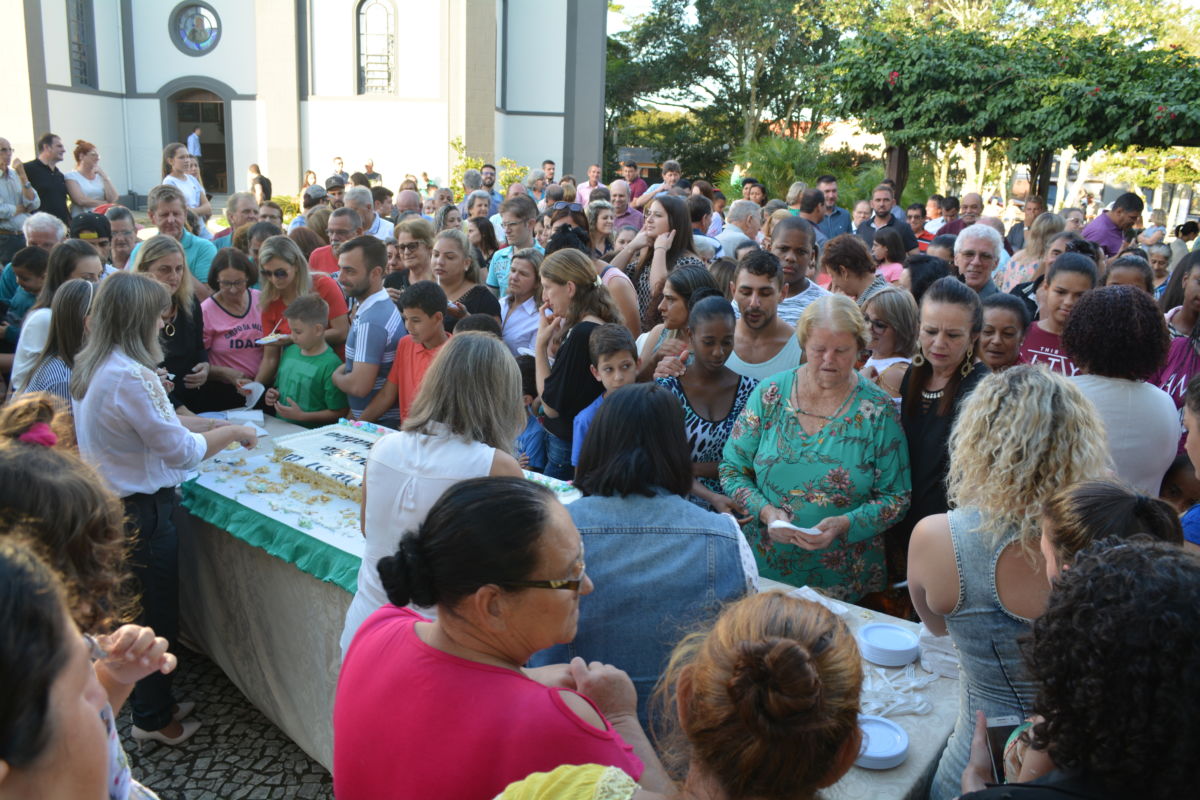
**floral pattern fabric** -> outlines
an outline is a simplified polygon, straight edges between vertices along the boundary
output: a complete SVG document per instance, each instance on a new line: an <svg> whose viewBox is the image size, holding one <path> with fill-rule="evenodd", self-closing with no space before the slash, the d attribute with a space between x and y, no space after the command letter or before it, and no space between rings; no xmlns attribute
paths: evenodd
<svg viewBox="0 0 1200 800"><path fill-rule="evenodd" d="M719 472L725 493L744 504L753 519L743 528L758 560L761 575L791 584L814 586L839 599L854 600L885 587L883 532L905 516L910 500L910 479L908 447L894 402L883 390L859 376L857 386L841 414L812 435L806 433L790 400L798 369L763 380L751 395L726 444ZM849 532L821 552L772 541L757 516L767 504L785 510L797 526L812 527L827 517L845 515L850 519Z"/></svg>

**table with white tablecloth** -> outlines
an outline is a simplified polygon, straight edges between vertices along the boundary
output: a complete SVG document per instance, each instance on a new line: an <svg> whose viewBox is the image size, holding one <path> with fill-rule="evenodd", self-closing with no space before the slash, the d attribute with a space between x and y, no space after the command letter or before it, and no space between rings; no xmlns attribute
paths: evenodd
<svg viewBox="0 0 1200 800"><path fill-rule="evenodd" d="M181 609L185 641L207 654L255 706L314 759L331 769L333 761L332 711L341 653L339 643L345 612L354 591L363 545L356 504L283 479L270 457L275 437L299 430L296 426L268 417L264 425L272 436L264 437L255 451L233 450L222 453L182 487L185 510L180 516ZM910 735L909 759L894 769L876 772L855 767L823 796L834 800L923 798L927 781L953 725L957 708L957 681L942 677L919 690L933 708L928 714L892 716ZM916 629L913 624L851 605L844 618L853 630L868 622L888 622ZM794 588L764 580L762 588ZM900 671L866 666L892 675Z"/></svg>

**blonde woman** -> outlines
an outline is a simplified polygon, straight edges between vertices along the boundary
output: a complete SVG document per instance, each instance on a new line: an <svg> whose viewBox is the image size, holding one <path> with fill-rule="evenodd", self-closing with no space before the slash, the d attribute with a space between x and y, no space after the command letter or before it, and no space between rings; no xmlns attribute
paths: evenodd
<svg viewBox="0 0 1200 800"><path fill-rule="evenodd" d="M1044 558L1039 550L1042 508L1057 491L1076 482L1104 477L1109 460L1104 429L1094 407L1072 381L1041 367L1020 365L986 376L964 402L951 436L948 490L951 512L924 518L913 530L908 559L909 592L921 619L934 635L949 635L960 657L960 712L954 731L939 763L931 794L933 800L946 800L960 795L960 780L967 762L977 709L989 717L1007 715L1029 717L1036 688L1025 672L1017 641L1044 610L1049 591Z"/></svg>
<svg viewBox="0 0 1200 800"><path fill-rule="evenodd" d="M432 264L435 278L445 293L450 304L444 317L444 324L446 332L452 332L459 319L470 314L481 313L490 315L499 322L501 314L499 302L489 289L479 281L479 265L471 256L471 247L467 235L457 228L440 231L434 242L432 252Z"/></svg>
<svg viewBox="0 0 1200 800"><path fill-rule="evenodd" d="M1162 243L1165 237L1166 229L1166 212L1162 209L1155 209L1151 212L1150 219L1150 224L1141 232L1137 238L1137 242L1144 247Z"/></svg>
<svg viewBox="0 0 1200 800"><path fill-rule="evenodd" d="M411 217L397 223L394 230L395 244L399 262L399 269L387 273L383 284L392 300L398 300L401 292L409 286L423 280L436 281L431 262L434 239L434 229L427 220L417 217Z"/></svg>
<svg viewBox="0 0 1200 800"><path fill-rule="evenodd" d="M995 281L1005 293L1009 292L1019 284L1034 280L1041 272L1044 258L1050 241L1067 227L1065 219L1058 214L1047 212L1039 215L1034 222L1025 232L1024 247L1013 256Z"/></svg>
<svg viewBox="0 0 1200 800"><path fill-rule="evenodd" d="M862 368L863 375L887 392L895 401L898 407L901 401L901 384L914 355L917 351L919 310L910 292L893 287L886 287L871 297L863 308L864 319L869 327L871 355Z"/></svg>
<svg viewBox="0 0 1200 800"><path fill-rule="evenodd" d="M882 390L854 370L859 353L868 343L867 325L856 303L844 295L825 295L807 306L797 323L796 337L807 359L800 366L765 379L752 392L725 445L718 471L724 491L753 517L743 528L755 553L761 575L799 585L810 585L851 602L885 587L883 532L903 517L910 500L909 452L894 401Z"/></svg>
<svg viewBox="0 0 1200 800"><path fill-rule="evenodd" d="M622 317L608 290L601 282L590 258L578 249L559 250L546 257L541 266L540 275L544 302L539 310L535 346L537 387L545 417L547 462L545 474L561 479L570 479L574 472L571 460L574 417L601 394L603 386L592 376L588 342L594 329L604 323L622 323ZM551 342L560 336L561 341L551 366Z"/></svg>
<svg viewBox="0 0 1200 800"><path fill-rule="evenodd" d="M341 288L328 274L310 271L299 246L285 235L277 235L267 239L260 248L257 261L260 271L262 289L258 298L262 312L262 329L269 339L273 334L281 337L265 345L263 359L255 380L267 386L272 386L283 348L290 344L290 327L284 315L284 309L300 295L315 293L321 296L329 306L329 320L325 335L326 343L336 347L345 343L349 330L349 321L346 301Z"/></svg>
<svg viewBox="0 0 1200 800"><path fill-rule="evenodd" d="M165 316L160 338L164 358L160 366L168 373L175 376L171 399L176 408L183 407L192 412L219 410L212 406L212 392L203 390L209 379L210 366L204 345L202 304L192 291L192 283L189 279L184 252L179 242L172 237L159 234L141 244L133 260L132 271L146 275L163 285L171 295L171 306Z"/></svg>
<svg viewBox="0 0 1200 800"><path fill-rule="evenodd" d="M488 333L468 332L450 338L426 372L416 398L400 433L383 437L372 450L365 469L362 526L366 541L356 594L348 610L341 642L344 655L363 620L388 602L377 567L380 559L394 554L404 532L416 531L437 499L452 485L468 478L523 475L512 452L516 438L525 424L520 371L503 342Z"/></svg>
<svg viewBox="0 0 1200 800"><path fill-rule="evenodd" d="M87 342L76 358L70 381L80 456L93 466L123 501L131 545L130 563L140 591L143 614L139 621L176 647L178 632L178 537L173 522L178 486L199 463L238 441L248 448L256 446L255 432L246 426L227 425L199 433L190 432L181 423L154 369L164 358L159 339L165 317L176 305L165 284L134 272L117 272L103 282L92 305ZM132 690L133 737L172 745L184 742L200 725L196 722L181 723L175 717L170 675L155 673L139 681Z"/></svg>

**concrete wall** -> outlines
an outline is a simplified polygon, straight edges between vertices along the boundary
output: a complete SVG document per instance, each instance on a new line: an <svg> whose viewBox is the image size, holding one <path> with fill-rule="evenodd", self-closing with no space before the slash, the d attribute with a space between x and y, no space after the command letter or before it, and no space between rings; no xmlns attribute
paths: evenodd
<svg viewBox="0 0 1200 800"><path fill-rule="evenodd" d="M254 53L259 45L270 47L273 36L259 40L254 3L241 0L209 0L209 4L218 12L222 27L220 43L210 53L199 57L185 54L173 45L168 34L169 17L176 4L166 0L132 0L132 17L134 40L133 54L137 92L142 93L155 93L166 84L180 77L199 75L227 84L238 94L253 95L257 90Z"/></svg>

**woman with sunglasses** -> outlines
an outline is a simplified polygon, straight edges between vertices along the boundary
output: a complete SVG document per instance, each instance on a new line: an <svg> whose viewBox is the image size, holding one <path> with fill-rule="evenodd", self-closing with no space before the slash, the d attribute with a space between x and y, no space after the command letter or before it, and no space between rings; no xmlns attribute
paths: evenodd
<svg viewBox="0 0 1200 800"><path fill-rule="evenodd" d="M324 339L333 347L343 345L350 330L346 300L339 284L327 274L317 271L311 271L298 246L286 236L279 235L268 238L259 250L257 262L261 269L262 287L258 301L262 311L262 329L267 337L282 336L264 345L263 358L255 380L269 387L273 384L282 351L291 343L290 334L291 330L283 312L291 302L303 294L315 293L321 296L329 306L329 320Z"/></svg>
<svg viewBox="0 0 1200 800"><path fill-rule="evenodd" d="M478 477L453 484L421 517L409 516L395 528L404 536L378 564L377 576L390 602L368 617L354 637L341 668L334 714L334 789L339 800L371 800L402 795L416 797L494 798L511 782L567 764L596 764L618 767L653 791L665 791L670 785L634 715L636 696L628 676L613 667L581 660L540 669L522 668L535 651L574 639L581 598L594 589L585 571L583 542L569 514L548 489L519 477ZM496 339L475 333L454 337L432 367L421 392L455 344L467 339ZM405 607L437 608L433 620ZM372 452L368 476L378 467L378 446ZM369 486L366 503L394 503L392 497L373 501ZM515 362L511 366L515 390L520 391Z"/></svg>
<svg viewBox="0 0 1200 800"><path fill-rule="evenodd" d="M432 251L435 234L434 227L427 220L415 217L411 217L396 224L394 231L395 242L394 247L398 257L398 269L392 270L389 258L389 270L384 280L384 285L393 301L397 301L401 292L410 285L423 280L436 281L432 265ZM389 253L393 246L389 244Z"/></svg>

